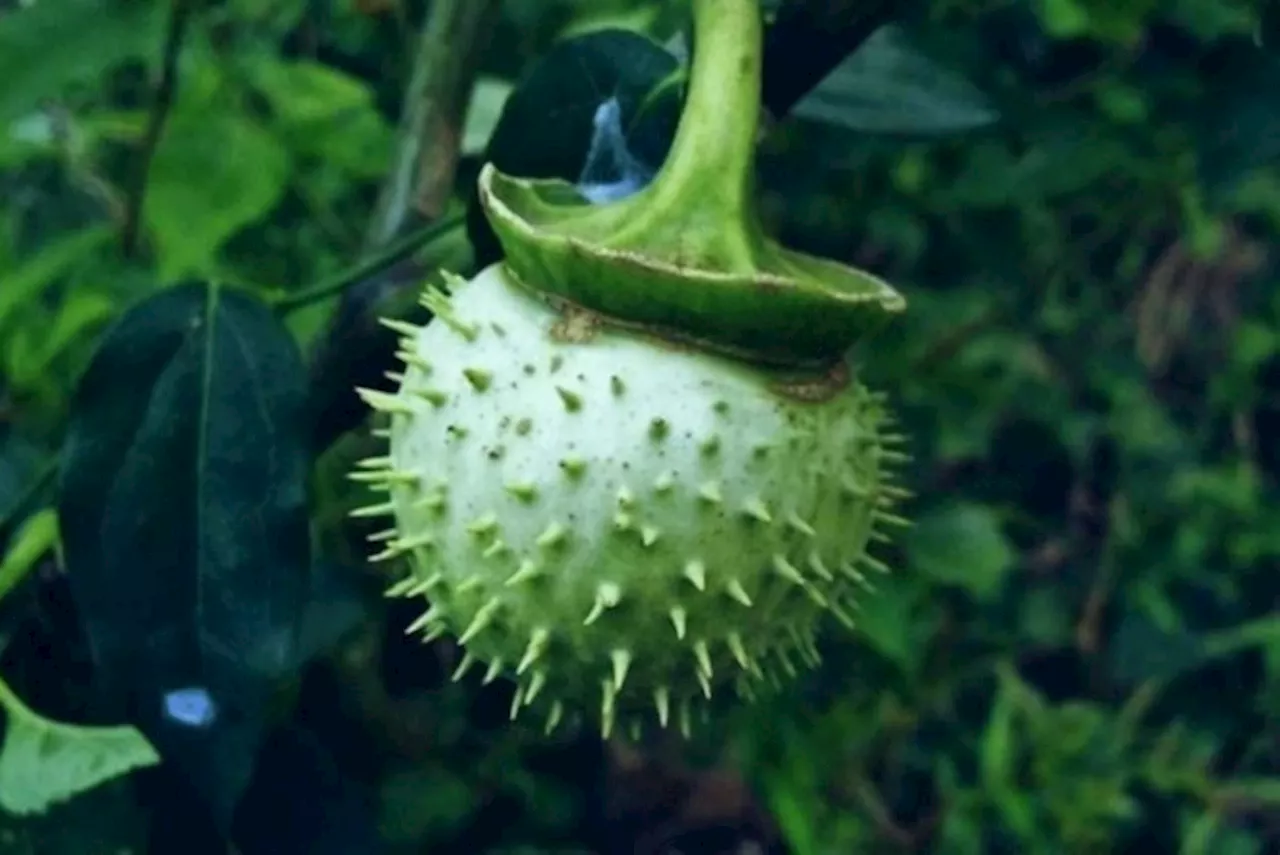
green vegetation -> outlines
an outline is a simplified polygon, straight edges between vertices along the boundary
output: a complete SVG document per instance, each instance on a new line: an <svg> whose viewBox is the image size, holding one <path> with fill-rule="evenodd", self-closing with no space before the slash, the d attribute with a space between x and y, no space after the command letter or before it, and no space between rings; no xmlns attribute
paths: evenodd
<svg viewBox="0 0 1280 855"><path fill-rule="evenodd" d="M762 99L772 117L757 154L761 218L786 246L872 271L907 297L907 310L856 350L862 381L888 395L914 458L901 474L914 524L881 553L894 569L862 603L857 633L819 638L821 664L763 703L727 709L694 739L602 744L592 728L544 736L541 718L508 720L513 684L476 670L451 681L461 653L448 635L425 645L403 632L422 608L384 597L385 568L367 563L367 536L385 526L349 515L371 498L347 473L382 447L355 387L388 388L397 337L376 319L428 320L417 296L445 270L469 276L501 254L474 198L480 166L616 189L620 179L643 183L667 152L680 102L685 0L359 0L252 2L38 0L0 5L0 700L6 711L0 766L0 849L17 853L240 852L736 853L747 840L799 855L879 853L1264 855L1280 844L1280 305L1274 236L1280 223L1280 38L1275 11L1241 0L951 0L770 2Z"/></svg>

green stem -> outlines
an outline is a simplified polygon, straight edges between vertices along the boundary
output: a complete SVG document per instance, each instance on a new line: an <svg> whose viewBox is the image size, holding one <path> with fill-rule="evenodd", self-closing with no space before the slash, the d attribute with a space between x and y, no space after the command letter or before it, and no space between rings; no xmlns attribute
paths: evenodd
<svg viewBox="0 0 1280 855"><path fill-rule="evenodd" d="M374 256L324 282L298 292L286 295L275 301L274 306L278 314L285 315L337 296L356 284L385 270L431 244L446 237L463 225L465 218L461 213L437 221L395 242Z"/></svg>
<svg viewBox="0 0 1280 855"><path fill-rule="evenodd" d="M694 42L688 89L674 139L656 179L638 194L595 206L565 194L565 182L518 179L487 163L479 177L480 199L504 249L508 269L527 285L613 322L759 362L811 369L841 361L852 344L904 309L905 301L891 286L858 269L784 248L766 233L755 203L755 151L762 114L763 23L759 0L692 0Z"/></svg>
<svg viewBox="0 0 1280 855"><path fill-rule="evenodd" d="M686 214L695 203L710 222L741 221L743 212L752 209L757 128L759 124L763 33L759 0L693 0L693 55L686 103L666 162L653 181L651 194L658 208L669 201Z"/></svg>

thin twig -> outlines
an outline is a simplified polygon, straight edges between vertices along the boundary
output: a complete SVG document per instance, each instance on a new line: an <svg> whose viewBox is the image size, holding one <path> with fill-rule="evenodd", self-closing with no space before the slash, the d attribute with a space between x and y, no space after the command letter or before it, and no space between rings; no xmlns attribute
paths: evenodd
<svg viewBox="0 0 1280 855"><path fill-rule="evenodd" d="M178 79L178 63L194 9L194 0L173 0L163 48L161 72L142 144L141 155L133 183L128 194L122 234L122 245L126 257L134 257L138 249L143 211L151 164L160 141L169 115L176 99Z"/></svg>
<svg viewBox="0 0 1280 855"><path fill-rule="evenodd" d="M501 5L500 0L438 0L432 3L422 30L412 76L406 94L396 151L366 237L366 248L372 250L394 240L415 218L429 222L441 215L451 194L459 156L462 128L478 63Z"/></svg>
<svg viewBox="0 0 1280 855"><path fill-rule="evenodd" d="M342 294L354 285L367 280L391 267L429 245L445 237L463 226L464 219L463 215L455 215L434 222L398 240L352 267L310 288L283 296L274 303L276 311L283 315Z"/></svg>

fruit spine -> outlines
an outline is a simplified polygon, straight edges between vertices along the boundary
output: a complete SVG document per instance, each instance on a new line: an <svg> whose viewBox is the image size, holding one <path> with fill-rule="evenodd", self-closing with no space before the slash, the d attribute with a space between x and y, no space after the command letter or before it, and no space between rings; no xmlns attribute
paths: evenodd
<svg viewBox="0 0 1280 855"><path fill-rule="evenodd" d="M361 516L391 515L396 525L376 535L377 558L406 564L410 573L391 593L427 599L431 606L408 630L432 639L452 631L465 651L457 677L482 664L486 682L507 675L518 682L511 713L539 704L549 729L567 717L592 716L609 735L616 721L676 723L688 734L693 714L729 687L747 699L818 658L814 636L827 617L851 628L869 574L888 571L866 548L904 520L892 508L905 494L890 484L890 467L904 459L880 397L859 385L841 351L904 304L894 290L866 274L784 250L763 238L750 212L751 154L759 86L760 21L757 0L694 0L696 48L688 101L670 157L652 185L629 199L600 206L559 204L566 187L505 177L488 165L481 176L481 198L506 252L506 261L422 298L436 320L422 328L387 320L402 337L396 393L360 390L368 404L389 416L389 454L363 463L353 477L384 493L386 500L357 512ZM689 167L715 146L728 151L729 167L710 179ZM730 104L733 122L709 112L711 103ZM823 334L797 340L806 324Z"/></svg>

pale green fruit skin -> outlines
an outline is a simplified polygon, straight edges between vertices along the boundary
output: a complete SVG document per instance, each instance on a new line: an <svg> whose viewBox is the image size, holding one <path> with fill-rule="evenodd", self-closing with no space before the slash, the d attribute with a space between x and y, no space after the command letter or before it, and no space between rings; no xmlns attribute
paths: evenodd
<svg viewBox="0 0 1280 855"><path fill-rule="evenodd" d="M398 585L397 593L424 594L434 607L415 628L461 635L468 663L497 663L489 673L517 677L521 687L512 715L530 696L552 719L584 713L610 726L616 720L678 721L726 684L748 692L814 656L812 639L821 622L835 617L848 624L866 584L863 572L886 569L866 552L878 522L891 521L887 466L902 455L884 449L880 399L852 381L823 401L802 400L770 388L776 376L725 358L657 342L636 332L599 327L571 342L553 330L565 317L494 265L455 287L446 308L436 301L437 320L402 341L409 360L396 396L365 394L372 405L391 413L388 459L368 467L389 491L396 531L382 557L404 557L415 581Z"/></svg>

